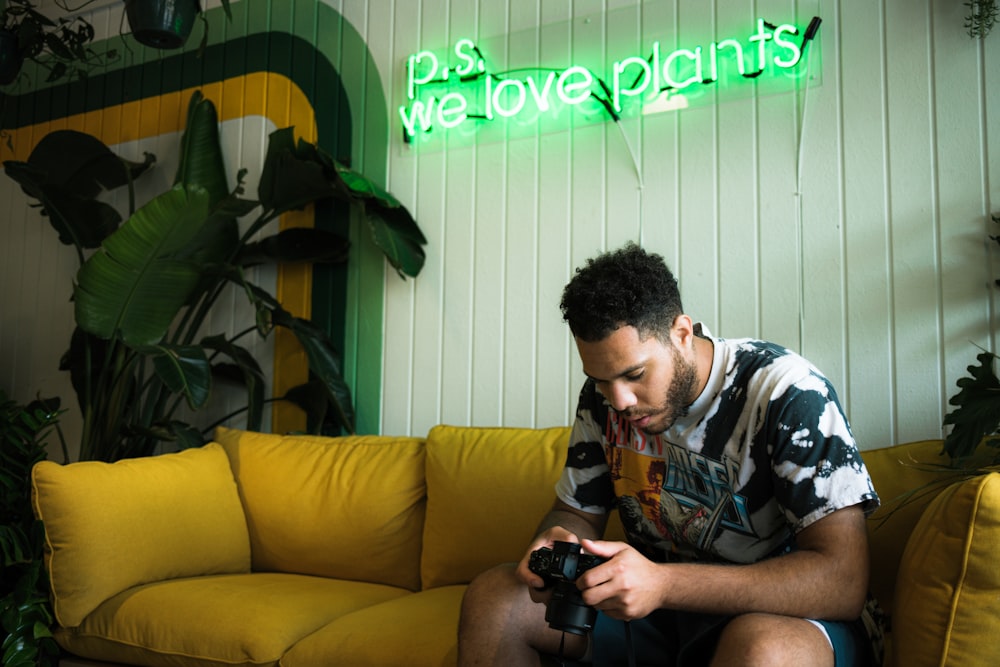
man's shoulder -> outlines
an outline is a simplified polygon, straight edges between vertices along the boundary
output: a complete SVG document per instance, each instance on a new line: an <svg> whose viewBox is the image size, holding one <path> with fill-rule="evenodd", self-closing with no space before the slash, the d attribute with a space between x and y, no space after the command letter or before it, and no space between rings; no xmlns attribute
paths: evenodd
<svg viewBox="0 0 1000 667"><path fill-rule="evenodd" d="M819 370L810 362L799 354L780 344L764 340L751 338L741 338L737 339L714 339L715 343L726 347L727 375L742 374L771 373L779 375L813 375L822 376Z"/></svg>

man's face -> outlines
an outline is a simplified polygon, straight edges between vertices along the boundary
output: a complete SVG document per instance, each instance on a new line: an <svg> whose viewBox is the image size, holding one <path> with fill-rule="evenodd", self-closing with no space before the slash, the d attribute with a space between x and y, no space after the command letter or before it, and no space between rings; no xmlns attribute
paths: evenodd
<svg viewBox="0 0 1000 667"><path fill-rule="evenodd" d="M698 379L692 346L680 347L672 341L664 342L652 336L643 341L633 326L622 326L603 340L596 342L576 341L585 373L595 381L597 388L614 409L636 427L651 435L659 434L667 430L677 418L683 416L697 395Z"/></svg>

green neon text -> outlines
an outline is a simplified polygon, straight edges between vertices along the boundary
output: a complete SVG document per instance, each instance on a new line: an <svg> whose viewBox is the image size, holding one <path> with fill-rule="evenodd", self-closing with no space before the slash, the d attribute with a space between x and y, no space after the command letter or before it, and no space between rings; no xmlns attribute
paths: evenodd
<svg viewBox="0 0 1000 667"><path fill-rule="evenodd" d="M653 43L649 58L635 55L613 62L609 85L588 69L577 64L561 70L536 67L498 73L488 72L486 60L472 39L457 40L447 62L427 50L410 55L406 62L406 103L397 109L407 138L430 131L435 127L456 128L467 121L522 117L529 121L541 114L554 113L558 106L575 107L595 102L615 121L630 106L640 108L666 92L673 94L695 85L713 84L725 79L755 78L766 73L792 69L801 61L809 35L802 39L798 28L790 24L774 26L758 18L754 31L743 40L728 38L703 46L678 49L663 55L659 41Z"/></svg>

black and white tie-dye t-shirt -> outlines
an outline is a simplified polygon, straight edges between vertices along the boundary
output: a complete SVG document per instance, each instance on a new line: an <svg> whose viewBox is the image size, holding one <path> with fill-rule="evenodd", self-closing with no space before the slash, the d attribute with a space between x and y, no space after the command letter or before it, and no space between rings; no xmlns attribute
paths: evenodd
<svg viewBox="0 0 1000 667"><path fill-rule="evenodd" d="M617 506L631 544L655 561L692 560L751 563L795 548L795 533L836 510L858 504L869 514L880 504L832 385L811 363L781 346L751 339L732 340L713 338L714 360L707 386L683 416L661 435L647 436L610 408L590 380L581 392L565 468L555 490L560 499L584 512L605 513Z"/></svg>

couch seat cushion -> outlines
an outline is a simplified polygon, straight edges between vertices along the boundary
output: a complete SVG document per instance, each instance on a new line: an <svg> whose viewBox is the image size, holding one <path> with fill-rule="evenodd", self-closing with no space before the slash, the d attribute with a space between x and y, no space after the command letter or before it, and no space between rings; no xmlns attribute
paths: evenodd
<svg viewBox="0 0 1000 667"><path fill-rule="evenodd" d="M405 665L409 667L450 667L457 664L457 637L460 606L466 585L437 588L406 596L341 616L292 647L281 661L281 667L314 667L332 665L342 665L354 667L385 667L391 665Z"/></svg>
<svg viewBox="0 0 1000 667"><path fill-rule="evenodd" d="M421 580L424 589L447 585L467 583L478 574L496 564L521 560L541 519L551 507L555 497L554 487L566 459L569 427L542 429L510 428L479 428L436 426L428 433L426 466L427 500L421 564Z"/></svg>
<svg viewBox="0 0 1000 667"><path fill-rule="evenodd" d="M1000 550L1000 473L993 472L953 484L935 498L921 517L906 545L897 580L893 621L893 652L895 664L901 666L934 665L991 666L999 663L996 648L1000 628L1000 570L997 566L997 554Z"/></svg>
<svg viewBox="0 0 1000 667"><path fill-rule="evenodd" d="M45 523L47 556L56 618L62 626L74 627L105 600L136 585L168 579L206 574L248 572L250 568L250 545L245 518L227 456L217 443L200 448L158 456L123 460L112 464L92 461L61 465L46 460L33 467L32 482L35 513Z"/></svg>
<svg viewBox="0 0 1000 667"><path fill-rule="evenodd" d="M219 428L215 435L228 454L247 516L254 571L278 571L348 579L418 589L420 548L424 503L424 447L421 438L376 436L325 437L300 435L285 436Z"/></svg>
<svg viewBox="0 0 1000 667"><path fill-rule="evenodd" d="M300 639L340 616L364 607L411 594L404 589L374 584L277 573L255 573L191 578L145 585L128 590L105 602L77 628L57 630L56 638L64 648L82 657L140 665L164 666L223 665L276 665L286 650Z"/></svg>

